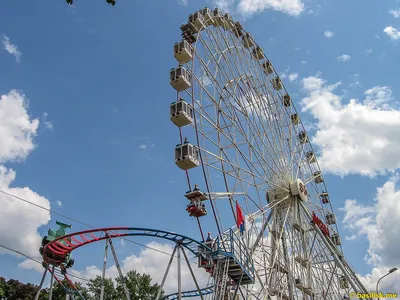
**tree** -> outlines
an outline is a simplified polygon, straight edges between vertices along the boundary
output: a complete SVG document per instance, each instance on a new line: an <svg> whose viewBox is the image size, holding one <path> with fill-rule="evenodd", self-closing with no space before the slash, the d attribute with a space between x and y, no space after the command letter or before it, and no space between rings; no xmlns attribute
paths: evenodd
<svg viewBox="0 0 400 300"><path fill-rule="evenodd" d="M5 278L1 277L0 278L0 298L1 300L4 296L5 298L5 293L6 283Z"/></svg>
<svg viewBox="0 0 400 300"><path fill-rule="evenodd" d="M61 280L62 284L61 286L58 282L55 282L53 286L52 299L55 300L65 300L67 291L65 287L72 291L72 289L69 284L67 280L63 279L65 280ZM74 284L77 289L82 295L85 299L89 299L89 295L88 290L79 283L74 282ZM42 294L47 295L49 295L48 294L48 290L47 289L45 293ZM78 298L76 293L74 293L77 299ZM48 296L47 297L46 299L48 299Z"/></svg>
<svg viewBox="0 0 400 300"><path fill-rule="evenodd" d="M112 5L113 7L116 3L116 1L115 0L106 0L107 3ZM72 5L73 4L73 0L66 0L66 2L70 5Z"/></svg>
<svg viewBox="0 0 400 300"><path fill-rule="evenodd" d="M88 286L88 290L91 294L91 299L95 300L100 298L102 281L100 276L96 276L96 278L95 279L91 279L87 285ZM112 278L105 278L104 289L105 299L120 299L118 298L117 297L117 293Z"/></svg>
<svg viewBox="0 0 400 300"><path fill-rule="evenodd" d="M130 295L132 300L150 300L155 299L157 294L160 287L157 283L155 284L151 284L152 279L149 275L145 274L141 274L133 270L127 273L124 277L125 283ZM125 298L125 294L123 288L120 278L117 278L117 285L118 299L122 299Z"/></svg>

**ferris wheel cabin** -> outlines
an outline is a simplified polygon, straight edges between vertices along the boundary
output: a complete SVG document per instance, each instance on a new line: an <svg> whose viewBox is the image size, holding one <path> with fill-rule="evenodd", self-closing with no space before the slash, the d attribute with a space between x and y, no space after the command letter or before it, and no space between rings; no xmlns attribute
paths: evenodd
<svg viewBox="0 0 400 300"><path fill-rule="evenodd" d="M293 114L290 116L292 124L294 125L298 125L300 123L300 119L298 115L299 114L294 113L296 114Z"/></svg>
<svg viewBox="0 0 400 300"><path fill-rule="evenodd" d="M215 8L213 12L214 20L214 24L213 24L215 27L220 26L222 26L224 23L223 15L222 14L218 8Z"/></svg>
<svg viewBox="0 0 400 300"><path fill-rule="evenodd" d="M191 74L182 66L178 67L170 70L170 83L174 89L175 88L178 92L188 89L191 85Z"/></svg>
<svg viewBox="0 0 400 300"><path fill-rule="evenodd" d="M332 213L330 213L325 216L326 220L326 222L329 226L330 225L336 224L336 218L334 214Z"/></svg>
<svg viewBox="0 0 400 300"><path fill-rule="evenodd" d="M273 73L274 71L272 64L270 61L265 61L267 62L263 62L262 65L263 68L265 73L268 75Z"/></svg>
<svg viewBox="0 0 400 300"><path fill-rule="evenodd" d="M306 154L306 158L309 164L310 163L314 163L316 162L316 158L314 152L312 151L308 151Z"/></svg>
<svg viewBox="0 0 400 300"><path fill-rule="evenodd" d="M175 149L175 164L180 168L183 170L188 170L190 169L198 166L200 162L199 159L199 152L197 148L191 144L185 139L185 142L182 144L178 144Z"/></svg>
<svg viewBox="0 0 400 300"><path fill-rule="evenodd" d="M193 121L193 110L192 106L184 101L184 99L180 98L180 100L176 102L171 103L170 108L170 119L176 126L181 127L185 126L192 123Z"/></svg>
<svg viewBox="0 0 400 300"><path fill-rule="evenodd" d="M229 13L225 13L224 18L224 24L222 25L225 30L230 30L234 28L235 26L235 22L234 24L232 16Z"/></svg>
<svg viewBox="0 0 400 300"><path fill-rule="evenodd" d="M330 202L329 199L328 193L324 192L323 191L320 195L321 200L323 204L326 204Z"/></svg>
<svg viewBox="0 0 400 300"><path fill-rule="evenodd" d="M242 33L243 27L240 22L237 21L235 24L234 30L233 31L236 37L239 38L243 36L243 31Z"/></svg>
<svg viewBox="0 0 400 300"><path fill-rule="evenodd" d="M340 246L341 245L341 241L339 235L336 233L335 233L331 236L331 240L336 246Z"/></svg>
<svg viewBox="0 0 400 300"><path fill-rule="evenodd" d="M181 41L174 44L174 56L177 61L182 65L192 60L193 58L193 53L194 51L192 47L185 39Z"/></svg>
<svg viewBox="0 0 400 300"><path fill-rule="evenodd" d="M260 60L264 58L264 54L262 49L261 48L257 46L257 47L254 48L252 53L254 57L258 60Z"/></svg>
<svg viewBox="0 0 400 300"><path fill-rule="evenodd" d="M272 84L275 90L277 90L277 91L282 89L283 87L283 85L281 79L279 77L275 77L272 81Z"/></svg>
<svg viewBox="0 0 400 300"><path fill-rule="evenodd" d="M250 34L248 33L246 33L242 38L242 42L244 47L247 49L253 46L254 46L254 41Z"/></svg>
<svg viewBox="0 0 400 300"><path fill-rule="evenodd" d="M205 25L205 21L203 16L200 11L198 11L194 13L189 15L189 23L194 24L192 25L196 28L197 32L201 31L204 27Z"/></svg>
<svg viewBox="0 0 400 300"><path fill-rule="evenodd" d="M214 25L214 21L212 17L213 16L213 12L207 7L204 8L200 10L200 11L203 16L205 24L208 25Z"/></svg>
<svg viewBox="0 0 400 300"><path fill-rule="evenodd" d="M304 144L308 142L309 140L307 135L305 131L302 131L298 136L299 139L301 144Z"/></svg>
<svg viewBox="0 0 400 300"><path fill-rule="evenodd" d="M322 175L320 171L315 171L313 175L315 179L314 178L315 183L322 183L324 181Z"/></svg>

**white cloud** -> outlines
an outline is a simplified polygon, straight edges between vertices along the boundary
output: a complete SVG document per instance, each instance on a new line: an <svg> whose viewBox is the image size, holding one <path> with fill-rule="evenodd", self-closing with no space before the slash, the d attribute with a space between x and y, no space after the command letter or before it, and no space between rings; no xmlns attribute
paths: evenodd
<svg viewBox="0 0 400 300"><path fill-rule="evenodd" d="M301 102L304 111L310 112L317 120L318 129L312 140L321 150L320 162L325 171L337 174L344 175L352 173L373 176L379 173L384 173L393 171L400 167L400 122L400 111L394 108L390 88L377 86L365 91L366 98L361 102L351 99L347 105L342 102L342 97L333 92L341 84L327 85L324 79L316 77L303 78L303 87L307 95Z"/></svg>
<svg viewBox="0 0 400 300"><path fill-rule="evenodd" d="M49 212L32 206L32 205L10 197L0 192L0 241L9 247L17 250L31 256L37 257L40 244L42 239L37 230L41 226L46 224L50 221L50 216ZM4 166L0 166L0 189L6 192L17 196L44 207L50 210L50 204L47 199L39 195L27 187L10 187L15 180L16 174L12 169L8 169ZM0 253L5 252L0 249Z"/></svg>
<svg viewBox="0 0 400 300"><path fill-rule="evenodd" d="M295 81L298 77L298 73L291 73L288 78L289 78L289 80L290 82Z"/></svg>
<svg viewBox="0 0 400 300"><path fill-rule="evenodd" d="M369 48L368 48L364 50L364 54L367 55L371 54L372 52L373 54L373 50Z"/></svg>
<svg viewBox="0 0 400 300"><path fill-rule="evenodd" d="M43 115L43 123L45 127L51 131L53 130L53 125L52 121L51 121L47 119L48 117L48 113L44 112Z"/></svg>
<svg viewBox="0 0 400 300"><path fill-rule="evenodd" d="M24 160L27 156L35 147L33 139L37 133L39 123L38 119L31 120L27 112L28 103L25 95L16 90L12 90L7 94L0 96L0 141L1 139L0 148L0 163L8 161Z"/></svg>
<svg viewBox="0 0 400 300"><path fill-rule="evenodd" d="M230 12L233 5L235 1L233 0L213 0L214 7L216 7L223 11L228 12Z"/></svg>
<svg viewBox="0 0 400 300"><path fill-rule="evenodd" d="M328 38L332 38L334 36L334 32L329 31L325 31L324 34L324 36Z"/></svg>
<svg viewBox="0 0 400 300"><path fill-rule="evenodd" d="M56 202L58 207L60 207L61 209L62 205L62 201L57 200Z"/></svg>
<svg viewBox="0 0 400 300"><path fill-rule="evenodd" d="M178 0L178 3L184 6L188 6L188 0Z"/></svg>
<svg viewBox="0 0 400 300"><path fill-rule="evenodd" d="M19 48L15 45L11 44L10 39L10 38L5 35L3 35L3 39L2 43L5 50L10 54L14 56L17 62L19 62L22 54L18 49Z"/></svg>
<svg viewBox="0 0 400 300"><path fill-rule="evenodd" d="M370 205L364 205L360 204L355 200L346 200L345 207L341 209L345 214L343 222L346 228L357 237L365 236L369 244L366 261L374 267L371 273L361 278L368 290L374 290L377 280L382 276L387 273L389 269L400 265L400 253L398 250L400 246L400 216L400 200L399 202L400 192L396 187L399 179L398 174L388 180L382 187L377 188L376 200ZM380 288L386 292L395 292L400 293L400 272L398 271L389 276L381 283Z"/></svg>
<svg viewBox="0 0 400 300"><path fill-rule="evenodd" d="M250 16L256 13L259 13L267 9L271 9L285 13L289 15L296 16L300 15L305 9L304 3L300 0L239 0L238 4L237 9L242 15L246 16Z"/></svg>
<svg viewBox="0 0 400 300"><path fill-rule="evenodd" d="M389 13L392 14L393 17L396 18L400 18L400 9L396 9L398 10L390 10Z"/></svg>
<svg viewBox="0 0 400 300"><path fill-rule="evenodd" d="M400 39L400 33L397 29L392 27L393 26L388 26L382 31L385 33L393 40L397 40Z"/></svg>
<svg viewBox="0 0 400 300"><path fill-rule="evenodd" d="M390 110L390 103L393 99L392 96L392 92L390 88L386 86L377 86L372 88L365 91L366 98L364 102L364 104L365 104L373 108L382 108Z"/></svg>
<svg viewBox="0 0 400 300"><path fill-rule="evenodd" d="M337 57L337 60L341 62L346 62L350 60L351 58L352 57L346 54L344 54L342 55Z"/></svg>
<svg viewBox="0 0 400 300"><path fill-rule="evenodd" d="M305 60L301 61L302 64L307 64L307 61L303 61Z"/></svg>
<svg viewBox="0 0 400 300"><path fill-rule="evenodd" d="M139 147L139 148L145 150L143 149L147 149L147 145L143 144L142 143Z"/></svg>
<svg viewBox="0 0 400 300"><path fill-rule="evenodd" d="M27 111L27 102L25 96L18 91L12 90L8 94L0 96L0 163L4 163L19 160L24 160L34 148L33 138L36 134L39 123L37 119L31 120ZM3 193L0 193L0 240L4 244L12 248L32 256L38 256L38 251L41 241L41 237L37 230L41 226L47 224L50 219L50 215L48 211L42 210ZM39 195L27 187L10 187L15 180L16 175L15 171L0 164L0 190L13 195L17 196L44 207L50 210L50 204L47 199ZM5 253L2 249L0 253Z"/></svg>

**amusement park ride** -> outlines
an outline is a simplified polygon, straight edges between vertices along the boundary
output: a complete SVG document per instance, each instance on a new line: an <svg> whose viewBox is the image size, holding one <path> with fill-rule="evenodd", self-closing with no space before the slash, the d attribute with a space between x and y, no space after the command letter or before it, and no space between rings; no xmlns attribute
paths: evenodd
<svg viewBox="0 0 400 300"><path fill-rule="evenodd" d="M218 300L255 299L264 300L334 300L349 299L349 292L368 293L345 259L329 193L307 134L291 98L274 68L252 36L227 13L223 14L219 9L204 8L190 15L187 23L181 26L182 40L174 44L173 53L179 65L170 70L170 83L177 93L176 100L170 106L170 119L178 128L180 142L175 148L175 164L185 173L188 190L184 195L188 202L186 212L197 221L202 243L177 233L145 228L105 228L65 234L69 225L57 223L60 227L57 232L50 230L40 249L45 269L42 282L49 269L54 279L54 268L58 266L71 285L69 289L76 290L68 278L67 269L73 266L71 251L94 242L105 241L104 278L108 248L110 246L121 279L122 274L111 239L135 236L145 236L172 241L175 246L161 284L158 300L173 260L177 256L178 270L178 291L162 299L181 299L187 297ZM198 258L198 265L210 278L208 286L200 286L190 265L186 251ZM181 291L181 260L186 261L196 289L189 291ZM215 227L216 237L205 240L202 227ZM129 291L124 287L126 299L130 299ZM104 285L100 299L104 300ZM192 181L202 182L193 186Z"/></svg>

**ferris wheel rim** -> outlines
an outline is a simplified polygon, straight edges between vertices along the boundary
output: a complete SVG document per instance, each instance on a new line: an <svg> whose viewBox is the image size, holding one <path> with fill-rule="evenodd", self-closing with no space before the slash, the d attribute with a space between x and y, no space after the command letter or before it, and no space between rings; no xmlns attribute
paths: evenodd
<svg viewBox="0 0 400 300"><path fill-rule="evenodd" d="M196 31L197 37L194 42L193 57L188 69L191 75L191 80L192 84L188 91L183 91L188 94L192 101L194 123L190 127L194 127L196 136L196 147L199 151L200 160L203 176L207 188L208 196L222 189L220 187L216 189L213 188L211 167L210 158L212 156L220 159L221 169L223 165L222 154L218 155L211 150L208 152L205 141L205 128L202 122L204 120L208 121L206 117L202 116L200 109L202 108L202 98L197 98L203 93L209 93L206 88L207 84L203 80L209 80L213 86L220 80L214 79L221 75L217 73L222 71L219 67L219 62L227 59L223 56L232 49L238 51L237 43L230 47L228 44L218 51L210 55L217 60L217 64L214 67L215 70L211 72L206 68L202 69L202 67L212 65L211 59L204 59L205 62L201 61L201 54L198 53L198 46L205 42L202 41L203 31L205 35L208 30L207 26L205 24L203 30ZM298 180L298 178L302 178L305 185L310 187L311 194L309 194L312 200L308 201L307 207L307 211L309 214L311 210L309 204L311 204L311 208L315 208L315 210L319 215L323 215L326 212L333 212L332 204L329 200L329 206L323 206L324 202L321 201L320 196L324 193L328 193L325 181L317 182L316 178L323 175L317 159L313 162L306 160L305 155L307 150L315 154L311 142L308 138L305 127L301 119L299 118L296 129L291 131L292 127L288 126L282 130L292 139L287 147L285 143L275 144L276 149L286 149L285 155L289 155L276 163L277 168L276 171L280 172L282 181L288 178L291 180ZM228 91L227 86L234 84L234 89L233 93L236 93L236 89L241 88L240 83L247 81L247 84L254 84L257 80L261 81L259 77L260 73L262 74L261 59L256 59L253 61L257 66L254 76L251 80L247 78L247 74L241 75L239 79L235 77L229 81L230 80L222 80L223 84L219 87L214 87L213 94L221 97L222 91ZM286 124L291 124L290 119L290 111L298 116L298 112L292 101L290 110L285 110L282 104L278 106L277 102L273 102L275 111L276 123L281 125ZM237 182L233 188L231 184L230 189L226 184L226 191L231 193L233 195L238 191L245 191L251 188L260 191L269 191L266 187L255 184L252 188L250 184L239 186L245 181L243 180ZM213 209L214 217L218 230L221 236L221 231L219 228L219 211L215 212L213 204L215 199L210 197L209 200ZM267 92L273 83L269 72L266 76L267 80L263 82L262 86ZM281 93L273 93L278 99L282 99L278 95L287 95L289 94L283 82L281 82ZM306 141L301 143L295 138L298 133L304 133L307 137ZM213 123L209 121L209 127L211 127L215 124L219 125L219 114L223 115L218 111L217 117L210 117L210 120L217 120L217 121ZM246 52L246 58L251 59L250 53L251 47L240 47L241 51ZM222 106L223 101L222 97L217 101L210 95L210 97L213 101L211 105ZM267 204L267 206L258 207L261 212L265 207L265 211L261 214L264 219L266 211L274 212ZM276 79L280 80L280 76L278 75L276 70L272 68L273 72L272 73L273 79ZM338 233L337 223L332 223L329 228ZM285 218L282 226L287 226L286 222L289 212L290 204L287 209ZM262 61L271 62L262 50ZM232 205L232 198L229 198L234 219L237 220ZM291 182L290 180L289 186L285 185L287 191L292 192ZM232 33L228 36L240 42L239 36L234 37ZM215 130L214 134L218 137L222 136L220 131ZM256 47L261 49L253 38L254 50ZM223 179L227 178L226 172L222 171ZM256 200L260 200L260 193L256 193ZM298 245L293 244L294 240L290 240L291 244L289 246L293 247ZM221 27L217 26L218 28L220 35L223 35ZM217 143L215 143L216 146L221 145L219 138ZM195 63L199 64L199 74L197 69ZM195 90L196 84L199 90L196 94ZM244 35L249 33L242 28ZM237 145L232 145L236 152L237 148ZM297 156L290 151L297 151ZM297 164L298 169L294 168L294 163ZM279 166L283 166L283 170L279 170ZM278 137L280 133L276 133L275 138ZM276 117L277 112L279 115L281 118ZM265 285L261 284L261 288L263 289ZM302 173L299 173L301 168L303 168ZM321 273L326 272L322 268ZM339 284L339 281L335 281L335 284ZM238 133L243 133L239 129ZM268 147L266 151L271 151ZM289 169L288 164L292 164ZM278 202L274 204L278 207ZM223 137L229 140L227 136ZM223 225L222 221L220 221L222 227ZM224 28L225 32L229 31ZM272 142L276 142L273 138ZM266 172L262 168L260 170ZM253 169L249 169L250 171L254 171ZM230 230L228 226L226 230ZM259 275L256 271L256 275L259 276ZM314 175L317 173L321 175ZM252 198L248 195L247 195L250 199ZM274 127L271 131L275 130ZM212 48L215 50L218 48ZM225 231L223 226L222 229Z"/></svg>

